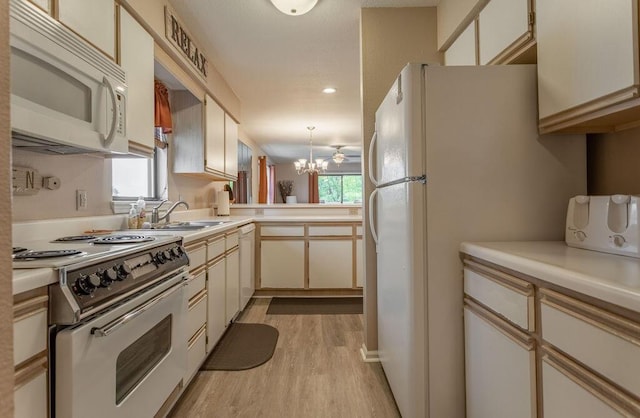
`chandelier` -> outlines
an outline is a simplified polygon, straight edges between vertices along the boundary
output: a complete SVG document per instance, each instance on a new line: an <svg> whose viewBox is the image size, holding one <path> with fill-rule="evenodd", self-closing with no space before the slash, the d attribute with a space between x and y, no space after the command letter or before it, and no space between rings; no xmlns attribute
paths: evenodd
<svg viewBox="0 0 640 418"><path fill-rule="evenodd" d="M346 157L344 153L341 150L342 146L336 146L336 150L332 156L332 160L338 165L345 161Z"/></svg>
<svg viewBox="0 0 640 418"><path fill-rule="evenodd" d="M328 165L328 161L324 161L323 159L319 159L313 160L312 147L312 133L315 128L314 126L310 126L306 128L309 130L310 139L309 137L310 148L309 155L309 160L304 159L300 159L294 163L298 176L307 173L309 174L322 173L327 169Z"/></svg>
<svg viewBox="0 0 640 418"><path fill-rule="evenodd" d="M296 16L304 14L310 11L316 4L318 0L271 0L271 3L281 12L288 15Z"/></svg>

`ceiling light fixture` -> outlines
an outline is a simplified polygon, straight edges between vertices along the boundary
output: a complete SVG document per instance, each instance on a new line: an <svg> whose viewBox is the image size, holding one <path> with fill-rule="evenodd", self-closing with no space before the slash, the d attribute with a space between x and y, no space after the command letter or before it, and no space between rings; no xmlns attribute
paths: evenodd
<svg viewBox="0 0 640 418"><path fill-rule="evenodd" d="M307 126L310 135L309 144L310 142L309 160L304 159L300 159L294 163L298 176L307 173L309 174L322 173L327 169L328 165L328 161L324 161L323 159L319 159L313 160L312 147L312 133L315 128L314 126Z"/></svg>
<svg viewBox="0 0 640 418"><path fill-rule="evenodd" d="M332 94L336 92L337 91L336 88L331 87L327 87L323 89L322 92L326 94Z"/></svg>
<svg viewBox="0 0 640 418"><path fill-rule="evenodd" d="M293 16L297 16L302 15L310 11L316 4L318 0L270 0L273 5L281 12L285 14Z"/></svg>
<svg viewBox="0 0 640 418"><path fill-rule="evenodd" d="M338 165L340 165L346 158L345 154L340 150L343 146L336 146L336 150L332 156L332 160Z"/></svg>

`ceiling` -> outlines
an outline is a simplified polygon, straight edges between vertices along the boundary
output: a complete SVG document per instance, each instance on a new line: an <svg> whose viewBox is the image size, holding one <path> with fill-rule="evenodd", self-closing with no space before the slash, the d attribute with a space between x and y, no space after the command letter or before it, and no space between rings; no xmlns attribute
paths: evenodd
<svg viewBox="0 0 640 418"><path fill-rule="evenodd" d="M319 0L316 6L305 15L291 16L281 13L267 0L171 0L172 5L183 19L188 22L191 33L207 51L210 61L222 75L241 101L240 121L245 134L257 143L271 158L274 163L286 163L308 155L309 133L306 126L315 126L313 133L314 157L328 158L335 150L331 146L342 145L350 161L358 162L361 151L361 133L359 29L360 7L406 7L435 6L439 0ZM322 94L322 89L329 86L338 89L334 94Z"/></svg>

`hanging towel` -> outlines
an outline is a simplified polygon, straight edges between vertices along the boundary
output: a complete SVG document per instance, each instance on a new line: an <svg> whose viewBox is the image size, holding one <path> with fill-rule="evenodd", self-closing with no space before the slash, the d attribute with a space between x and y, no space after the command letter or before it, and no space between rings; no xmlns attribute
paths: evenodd
<svg viewBox="0 0 640 418"><path fill-rule="evenodd" d="M172 132L172 120L167 87L159 81L155 79L155 101L154 116L155 126L162 128L162 132L165 134Z"/></svg>

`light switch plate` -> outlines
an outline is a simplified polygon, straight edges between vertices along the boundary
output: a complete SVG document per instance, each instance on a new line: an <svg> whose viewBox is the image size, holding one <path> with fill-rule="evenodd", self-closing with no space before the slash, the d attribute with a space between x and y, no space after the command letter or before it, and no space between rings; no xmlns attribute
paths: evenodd
<svg viewBox="0 0 640 418"><path fill-rule="evenodd" d="M88 202L87 191L85 190L76 190L76 210L86 210L88 206Z"/></svg>

